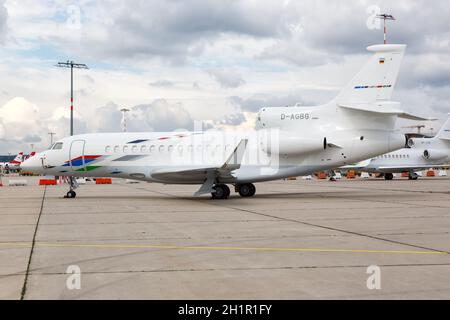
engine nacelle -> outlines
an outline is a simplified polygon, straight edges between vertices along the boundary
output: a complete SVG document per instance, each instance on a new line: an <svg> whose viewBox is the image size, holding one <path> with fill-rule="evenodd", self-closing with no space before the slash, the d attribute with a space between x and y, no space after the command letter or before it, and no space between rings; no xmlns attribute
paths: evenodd
<svg viewBox="0 0 450 320"><path fill-rule="evenodd" d="M435 150L429 149L431 150L425 150L423 156L426 160L436 161L439 160L443 160L447 158L449 156L444 152Z"/></svg>
<svg viewBox="0 0 450 320"><path fill-rule="evenodd" d="M269 154L276 155L299 155L316 152L322 151L327 148L327 143L326 138L306 138L293 136L292 133L280 133L276 135L269 135L263 143L263 151Z"/></svg>

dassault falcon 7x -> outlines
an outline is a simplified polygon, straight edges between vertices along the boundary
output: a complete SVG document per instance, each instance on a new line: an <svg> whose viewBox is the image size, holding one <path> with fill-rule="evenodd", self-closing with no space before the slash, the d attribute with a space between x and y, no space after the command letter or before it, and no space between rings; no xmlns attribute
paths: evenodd
<svg viewBox="0 0 450 320"><path fill-rule="evenodd" d="M420 120L424 119L407 114L399 109L400 103L390 101L407 45L388 44L367 47L372 55L362 69L332 101L322 106L308 107L264 108L259 112L256 130L247 132L204 132L87 134L69 137L56 142L51 148L26 161L22 166L26 170L46 175L69 176L72 182L67 198L75 197L75 177L115 177L168 184L196 184L201 186L195 195L212 194L213 199L227 199L230 195L230 189L226 184L233 185L241 197L253 197L256 191L254 183L283 179L288 177L306 175L319 171L340 167L405 147L407 139L404 135L394 130L398 117Z"/></svg>
<svg viewBox="0 0 450 320"><path fill-rule="evenodd" d="M411 139L409 143L409 148L402 149L391 153L385 154L369 160L367 160L353 166L348 166L344 169L355 169L367 172L372 172L383 173L386 180L392 180L394 177L393 173L409 172L409 179L414 180L418 179L417 171L435 168L449 167L450 163L450 116L437 135L433 139L425 138L419 138Z"/></svg>

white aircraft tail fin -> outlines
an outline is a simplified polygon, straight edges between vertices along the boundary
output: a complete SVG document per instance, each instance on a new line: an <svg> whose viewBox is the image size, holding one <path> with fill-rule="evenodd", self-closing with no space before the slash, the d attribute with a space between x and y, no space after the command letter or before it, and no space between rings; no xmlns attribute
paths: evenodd
<svg viewBox="0 0 450 320"><path fill-rule="evenodd" d="M11 160L11 164L19 164L23 162L24 160L24 156L23 152L22 152L18 154L12 162Z"/></svg>
<svg viewBox="0 0 450 320"><path fill-rule="evenodd" d="M395 45L376 45L368 47L367 50L374 53L373 55L358 74L357 74L335 99L334 102L341 105L344 104L348 105L357 104L368 104L383 100L391 100L393 91L397 81L400 68L406 49L406 45Z"/></svg>
<svg viewBox="0 0 450 320"><path fill-rule="evenodd" d="M450 115L449 113L449 117L440 130L436 137L436 138L446 140L450 140Z"/></svg>

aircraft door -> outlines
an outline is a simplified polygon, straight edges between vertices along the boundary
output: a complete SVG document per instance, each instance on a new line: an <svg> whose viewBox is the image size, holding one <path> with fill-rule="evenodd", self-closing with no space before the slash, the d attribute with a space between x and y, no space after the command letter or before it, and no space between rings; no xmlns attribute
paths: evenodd
<svg viewBox="0 0 450 320"><path fill-rule="evenodd" d="M84 155L85 141L83 140L76 140L72 142L70 149L70 165L73 171L76 171L84 168L85 163L84 159Z"/></svg>

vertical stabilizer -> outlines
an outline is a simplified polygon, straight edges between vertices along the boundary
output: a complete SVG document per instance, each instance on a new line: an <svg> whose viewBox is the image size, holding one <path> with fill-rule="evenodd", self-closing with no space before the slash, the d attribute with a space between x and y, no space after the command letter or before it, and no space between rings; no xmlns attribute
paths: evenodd
<svg viewBox="0 0 450 320"><path fill-rule="evenodd" d="M399 72L406 48L406 45L398 45L390 44L388 45L376 45L368 47L367 50L374 53L362 69L350 82L336 98L334 101L338 104L371 104L381 100L391 100L393 91L398 78Z"/></svg>

